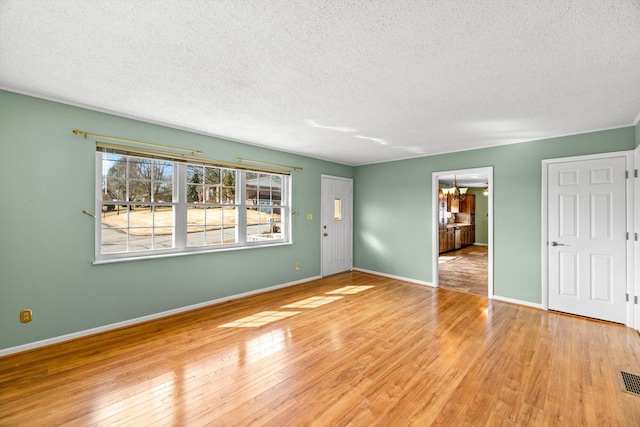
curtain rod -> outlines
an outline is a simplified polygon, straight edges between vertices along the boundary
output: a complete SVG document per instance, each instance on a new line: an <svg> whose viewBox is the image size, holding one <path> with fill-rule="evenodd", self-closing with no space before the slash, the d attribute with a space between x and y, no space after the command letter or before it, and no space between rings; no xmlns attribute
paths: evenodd
<svg viewBox="0 0 640 427"><path fill-rule="evenodd" d="M241 163L244 161L250 163L268 165L282 167L294 170L294 171L303 170L303 168L298 166L294 166L286 165L275 163L262 161L252 160L240 157L237 157L237 161Z"/></svg>
<svg viewBox="0 0 640 427"><path fill-rule="evenodd" d="M123 154L146 155L155 156L159 158L168 159L174 161L210 165L217 167L229 168L246 170L256 172L262 172L289 175L291 174L291 170L255 166L251 166L244 164L192 156L189 155L155 150L148 148L133 147L100 141L96 141L96 148L99 152L102 149L111 150Z"/></svg>
<svg viewBox="0 0 640 427"><path fill-rule="evenodd" d="M128 139L97 134L88 132L84 132L76 129L71 132L77 135L83 135L85 140L89 136L100 138L103 138L131 143L156 147L166 148L179 151L187 152L192 154L202 154L202 151L199 150L187 149L179 147L163 145L152 143L134 140Z"/></svg>

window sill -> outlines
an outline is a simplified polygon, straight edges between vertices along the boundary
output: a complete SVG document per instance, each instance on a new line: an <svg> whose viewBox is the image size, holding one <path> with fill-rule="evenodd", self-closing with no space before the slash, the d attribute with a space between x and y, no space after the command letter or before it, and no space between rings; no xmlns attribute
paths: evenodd
<svg viewBox="0 0 640 427"><path fill-rule="evenodd" d="M168 253L155 254L142 256L97 260L93 261L93 265L109 264L141 260L145 260L176 257L223 252L247 250L262 248L278 247L292 245L294 242L282 242L280 243L257 244L245 246L220 248L214 249L190 251L186 252Z"/></svg>

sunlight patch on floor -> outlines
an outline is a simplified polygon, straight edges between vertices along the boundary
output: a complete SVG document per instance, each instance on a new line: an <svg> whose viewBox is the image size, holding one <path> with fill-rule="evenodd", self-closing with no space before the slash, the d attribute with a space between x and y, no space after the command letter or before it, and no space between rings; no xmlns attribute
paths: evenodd
<svg viewBox="0 0 640 427"><path fill-rule="evenodd" d="M326 293L328 294L355 294L374 287L375 286L348 286L332 291Z"/></svg>
<svg viewBox="0 0 640 427"><path fill-rule="evenodd" d="M245 317L229 323L218 326L223 328L234 327L257 327L301 313L296 311L265 311L249 316Z"/></svg>
<svg viewBox="0 0 640 427"><path fill-rule="evenodd" d="M332 302L340 299L344 297L338 296L334 297L328 296L313 296L315 297L310 297L297 302L292 303L282 306L282 308L315 308Z"/></svg>

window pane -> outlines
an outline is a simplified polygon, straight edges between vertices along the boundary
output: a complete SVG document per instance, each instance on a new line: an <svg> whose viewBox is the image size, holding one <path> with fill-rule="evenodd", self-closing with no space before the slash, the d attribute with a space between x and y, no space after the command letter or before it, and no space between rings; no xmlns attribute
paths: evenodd
<svg viewBox="0 0 640 427"><path fill-rule="evenodd" d="M124 179L126 178L127 160L126 156L121 155L117 154L107 153L103 153L103 167L102 165L103 176L107 176L111 178L117 178Z"/></svg>
<svg viewBox="0 0 640 427"><path fill-rule="evenodd" d="M153 185L154 193L154 197L153 202L171 202L173 199L173 186L172 182L154 182Z"/></svg>
<svg viewBox="0 0 640 427"><path fill-rule="evenodd" d="M128 251L144 251L153 249L152 244L152 228L146 228L144 229L130 229Z"/></svg>
<svg viewBox="0 0 640 427"><path fill-rule="evenodd" d="M238 241L237 236L237 211L236 207L229 207L227 206L222 208L223 215L222 234L223 243L235 243Z"/></svg>
<svg viewBox="0 0 640 427"><path fill-rule="evenodd" d="M223 234L223 229L219 228L215 229L209 230L206 231L205 240L205 245L218 245L224 243L222 238Z"/></svg>
<svg viewBox="0 0 640 427"><path fill-rule="evenodd" d="M160 249L169 249L173 247L174 227L158 227L154 229L153 242L153 249L157 250Z"/></svg>
<svg viewBox="0 0 640 427"><path fill-rule="evenodd" d="M127 200L126 197L126 191L127 185L126 180L117 178L105 177L104 187L103 188L104 190L102 198L104 200L114 200L123 201Z"/></svg>
<svg viewBox="0 0 640 427"><path fill-rule="evenodd" d="M152 207L147 205L140 205L138 206L130 206L129 215L129 232L131 235L144 236L151 236L154 223L154 213Z"/></svg>
<svg viewBox="0 0 640 427"><path fill-rule="evenodd" d="M273 208L262 207L257 210L249 207L246 211L247 231L247 242L264 240L277 238L281 238L282 225L280 221L280 215L275 213Z"/></svg>
<svg viewBox="0 0 640 427"><path fill-rule="evenodd" d="M220 203L225 204L236 204L236 172L232 170L222 170L222 178L221 199Z"/></svg>
<svg viewBox="0 0 640 427"><path fill-rule="evenodd" d="M154 160L154 166L152 179L156 181L161 181L172 182L173 178L173 163L168 161Z"/></svg>
<svg viewBox="0 0 640 427"><path fill-rule="evenodd" d="M200 246L204 245L204 226L187 226L187 246L190 247L196 246Z"/></svg>
<svg viewBox="0 0 640 427"><path fill-rule="evenodd" d="M334 220L340 221L342 219L341 210L341 198L336 197L335 199L334 197Z"/></svg>
<svg viewBox="0 0 640 427"><path fill-rule="evenodd" d="M187 188L187 202L190 203L199 203L203 202L203 187L199 185L188 185Z"/></svg>
<svg viewBox="0 0 640 427"><path fill-rule="evenodd" d="M126 252L127 250L127 230L123 229L108 227L103 227L101 231L101 245L100 252L103 254Z"/></svg>
<svg viewBox="0 0 640 427"><path fill-rule="evenodd" d="M145 180L150 181L152 177L152 165L153 161L151 159L147 159L136 157L129 157L128 179L134 179Z"/></svg>
<svg viewBox="0 0 640 427"><path fill-rule="evenodd" d="M220 170L219 168L209 167L205 167L205 184L211 184L215 185L220 184Z"/></svg>
<svg viewBox="0 0 640 427"><path fill-rule="evenodd" d="M212 203L219 204L220 202L220 190L221 190L219 185L205 185L205 203Z"/></svg>
<svg viewBox="0 0 640 427"><path fill-rule="evenodd" d="M129 180L129 185L128 196L127 201L132 201L151 202L151 189L152 185L150 181Z"/></svg>
<svg viewBox="0 0 640 427"><path fill-rule="evenodd" d="M223 212L222 208L217 207L215 208L207 208L205 211L205 217L207 227L212 227L221 228L223 224Z"/></svg>

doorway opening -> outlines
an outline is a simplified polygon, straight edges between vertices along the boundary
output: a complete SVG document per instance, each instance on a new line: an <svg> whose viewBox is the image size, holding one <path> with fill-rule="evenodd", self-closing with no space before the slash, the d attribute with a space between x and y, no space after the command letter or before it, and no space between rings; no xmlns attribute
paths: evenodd
<svg viewBox="0 0 640 427"><path fill-rule="evenodd" d="M434 286L487 296L492 299L493 290L493 167L434 172L432 176L433 234L433 253L432 266Z"/></svg>

